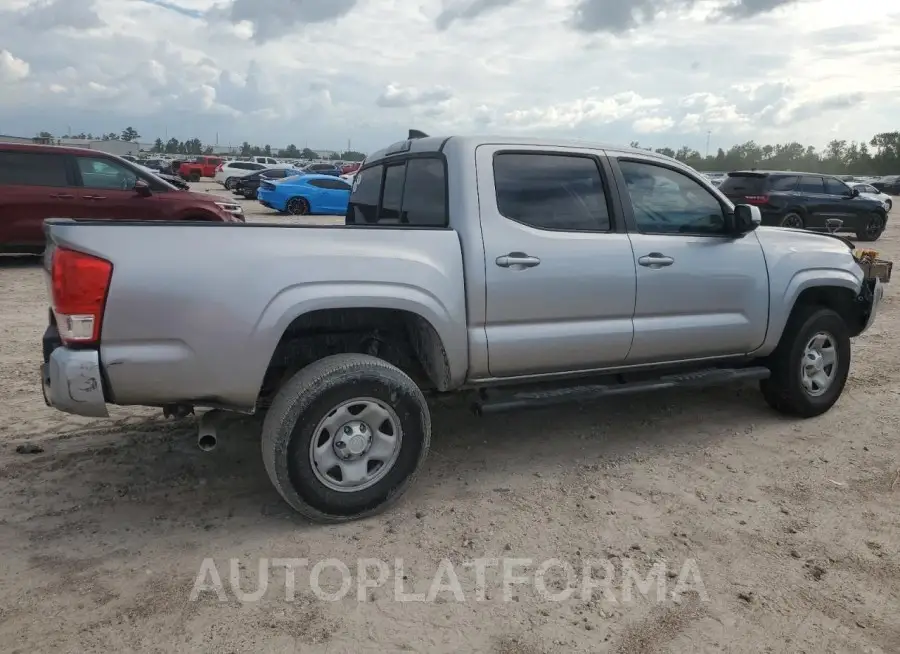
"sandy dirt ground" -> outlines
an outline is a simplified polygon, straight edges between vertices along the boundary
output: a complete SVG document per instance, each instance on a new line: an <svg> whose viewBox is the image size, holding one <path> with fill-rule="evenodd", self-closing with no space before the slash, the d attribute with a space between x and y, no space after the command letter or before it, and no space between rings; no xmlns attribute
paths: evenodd
<svg viewBox="0 0 900 654"><path fill-rule="evenodd" d="M82 419L50 410L42 402L37 369L47 308L42 270L31 260L7 258L0 262L0 584L0 652L489 652L498 654L712 652L753 653L900 652L900 443L900 353L890 335L900 319L896 282L889 290L876 326L856 341L851 379L838 405L826 415L809 421L791 421L769 411L754 386L671 393L478 419L451 403L433 407L433 450L417 485L397 507L380 517L341 526L312 526L293 515L269 484L259 456L259 422L248 417L225 426L217 449L207 454L197 449L195 419L164 420L160 411L117 407L109 420ZM268 585L258 600L249 596L260 580L259 560L306 559L309 567L296 573L292 599L284 567L265 566ZM385 561L387 582L358 594L360 557ZM664 564L663 594L621 582L628 569L642 578ZM591 578L610 577L609 591L584 592L583 565L606 561ZM892 227L877 246L884 256L900 261L899 231ZM208 589L190 598L205 558L211 560L202 579L213 587L215 571L222 581L222 598ZM331 558L348 566L350 591L339 600L342 578ZM497 559L480 581L470 564L480 558ZM502 564L528 582L503 588ZM405 593L423 593L426 601L398 601L397 586ZM427 597L435 578L451 589ZM542 577L537 568L550 558L560 561ZM568 580L561 564L570 565L576 577ZM240 593L232 586L231 559ZM320 562L321 577L309 571Z"/></svg>

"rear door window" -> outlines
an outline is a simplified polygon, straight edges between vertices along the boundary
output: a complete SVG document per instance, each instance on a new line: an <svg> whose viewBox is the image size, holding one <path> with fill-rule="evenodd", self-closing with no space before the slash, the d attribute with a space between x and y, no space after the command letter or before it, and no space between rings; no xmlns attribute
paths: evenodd
<svg viewBox="0 0 900 654"><path fill-rule="evenodd" d="M796 190L803 193L816 194L824 194L825 190L823 180L821 177L815 176L802 176Z"/></svg>
<svg viewBox="0 0 900 654"><path fill-rule="evenodd" d="M765 194L766 188L766 177L761 175L753 175L729 174L719 187L720 191L728 195L742 196L753 195L761 195Z"/></svg>
<svg viewBox="0 0 900 654"><path fill-rule="evenodd" d="M497 205L500 214L509 219L540 229L574 231L610 231L610 218L603 183L597 163L592 157L534 152L536 153L498 153L494 158L494 171Z"/></svg>
<svg viewBox="0 0 900 654"><path fill-rule="evenodd" d="M0 153L0 186L9 185L19 185L53 187L64 187L71 186L67 168L66 157L59 154L8 151Z"/></svg>

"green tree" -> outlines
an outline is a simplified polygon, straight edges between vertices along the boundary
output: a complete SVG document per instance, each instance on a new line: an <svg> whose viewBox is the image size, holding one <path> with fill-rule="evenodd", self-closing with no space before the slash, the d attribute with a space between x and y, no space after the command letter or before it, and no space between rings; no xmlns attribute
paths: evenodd
<svg viewBox="0 0 900 654"><path fill-rule="evenodd" d="M318 159L318 154L314 151L308 148L304 148L301 153L301 158L306 159Z"/></svg>
<svg viewBox="0 0 900 654"><path fill-rule="evenodd" d="M240 149L240 156L251 156L252 146L247 141L244 141Z"/></svg>
<svg viewBox="0 0 900 654"><path fill-rule="evenodd" d="M169 154L175 154L179 153L179 149L180 143L176 138L172 138L165 144L165 152Z"/></svg>
<svg viewBox="0 0 900 654"><path fill-rule="evenodd" d="M135 141L141 136L133 127L129 126L121 132L121 140L130 142Z"/></svg>
<svg viewBox="0 0 900 654"><path fill-rule="evenodd" d="M272 155L272 151L271 146L267 144L267 145L264 146L263 150L263 154L266 156L270 156Z"/></svg>
<svg viewBox="0 0 900 654"><path fill-rule="evenodd" d="M364 153L356 151L348 150L340 154L339 159L344 161L353 162L360 162L364 160L366 155Z"/></svg>

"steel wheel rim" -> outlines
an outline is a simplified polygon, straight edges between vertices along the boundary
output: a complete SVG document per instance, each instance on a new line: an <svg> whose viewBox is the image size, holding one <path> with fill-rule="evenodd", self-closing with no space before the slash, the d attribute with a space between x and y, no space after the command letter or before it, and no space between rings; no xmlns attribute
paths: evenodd
<svg viewBox="0 0 900 654"><path fill-rule="evenodd" d="M837 375L838 361L838 354L834 338L829 332L821 331L810 338L805 347L800 364L801 383L806 393L812 397L819 397L830 389Z"/></svg>
<svg viewBox="0 0 900 654"><path fill-rule="evenodd" d="M882 219L878 216L873 216L867 225L866 230L866 236L874 236L878 234L882 227Z"/></svg>
<svg viewBox="0 0 900 654"><path fill-rule="evenodd" d="M402 442L402 431L399 418L392 408L380 400L369 397L361 397L345 401L330 411L317 425L310 443L309 454L310 465L318 481L330 490L338 492L357 492L367 489L381 481L393 468L399 456Z"/></svg>
<svg viewBox="0 0 900 654"><path fill-rule="evenodd" d="M795 228L803 228L802 220L800 216L795 214L792 214L785 217L782 222L782 227Z"/></svg>

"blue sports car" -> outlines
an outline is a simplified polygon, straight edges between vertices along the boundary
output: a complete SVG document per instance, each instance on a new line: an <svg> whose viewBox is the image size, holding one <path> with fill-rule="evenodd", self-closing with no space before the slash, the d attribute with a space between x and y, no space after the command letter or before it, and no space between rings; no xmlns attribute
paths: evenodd
<svg viewBox="0 0 900 654"><path fill-rule="evenodd" d="M273 179L261 180L257 195L259 202L266 207L294 215L326 214L335 215L346 215L351 188L350 184L334 176L317 174L292 176L281 180Z"/></svg>

